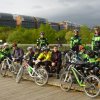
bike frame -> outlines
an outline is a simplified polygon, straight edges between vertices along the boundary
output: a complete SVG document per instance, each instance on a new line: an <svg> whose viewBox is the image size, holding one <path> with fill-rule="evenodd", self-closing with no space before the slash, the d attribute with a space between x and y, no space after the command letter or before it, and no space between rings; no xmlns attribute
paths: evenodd
<svg viewBox="0 0 100 100"><path fill-rule="evenodd" d="M80 81L78 75L84 79L86 78L80 73L79 73L75 67L75 65L72 65L71 68L71 70L73 74L74 75L76 80L79 85L79 86L84 87L85 87L85 84L82 83L82 81Z"/></svg>
<svg viewBox="0 0 100 100"><path fill-rule="evenodd" d="M29 75L30 76L33 78L33 77L37 77L33 75L34 73L40 78L41 78L39 74L38 76L37 70L36 72L35 67L33 68L27 63L28 62L24 60L24 68L26 68ZM29 70L30 68L32 71L31 73Z"/></svg>
<svg viewBox="0 0 100 100"><path fill-rule="evenodd" d="M7 57L8 58L4 59L4 63L6 63L7 64L9 69L10 69L12 64L13 67L15 71L14 63L13 65L12 59L11 61L8 57ZM11 64L9 62L10 60Z"/></svg>

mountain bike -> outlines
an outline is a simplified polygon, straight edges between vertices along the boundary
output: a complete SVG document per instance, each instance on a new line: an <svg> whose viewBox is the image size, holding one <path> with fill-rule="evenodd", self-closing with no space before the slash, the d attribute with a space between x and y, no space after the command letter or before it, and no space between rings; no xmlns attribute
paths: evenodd
<svg viewBox="0 0 100 100"><path fill-rule="evenodd" d="M69 91L71 89L72 85L74 82L75 80L79 86L84 88L84 92L85 92L87 96L92 97L97 97L100 93L100 80L97 76L93 75L89 75L86 77L83 73L78 71L75 66L76 66L76 63L71 63L67 70L66 72L65 70L64 74L63 72L60 78L60 85L61 89L65 91Z"/></svg>
<svg viewBox="0 0 100 100"><path fill-rule="evenodd" d="M35 64L32 68L30 65L29 65L26 59L23 59L23 62L21 68L20 68L16 77L16 82L19 83L20 82L23 75L25 68L31 78L34 78L35 83L40 86L41 86L45 85L48 81L48 74L46 70L42 67L38 68L37 69Z"/></svg>
<svg viewBox="0 0 100 100"><path fill-rule="evenodd" d="M15 64L13 60L12 61L9 57L5 57L5 58L1 63L0 74L4 77L6 74L8 70L9 72L13 73L14 77L17 73L17 67L19 66L20 68L20 65Z"/></svg>

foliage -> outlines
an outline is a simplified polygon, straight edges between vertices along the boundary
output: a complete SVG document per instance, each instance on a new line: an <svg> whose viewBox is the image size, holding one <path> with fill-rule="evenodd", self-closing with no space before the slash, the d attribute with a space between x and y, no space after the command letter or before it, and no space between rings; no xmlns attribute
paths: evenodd
<svg viewBox="0 0 100 100"><path fill-rule="evenodd" d="M70 43L70 39L73 35L73 31L71 30L65 30L57 31L51 28L49 24L43 25L43 24L39 27L41 28L35 29L28 29L20 27L13 28L9 27L0 27L0 39L4 40L2 41L7 41L11 43L13 42L17 42L23 44L35 44L37 39L39 38L40 32L44 32L45 33L45 37L47 38L49 43L51 44L58 43L68 43L66 44ZM91 30L86 26L81 26L80 29L80 35L82 39L82 43L85 44L91 43L91 39L93 36L93 32L91 32Z"/></svg>
<svg viewBox="0 0 100 100"><path fill-rule="evenodd" d="M86 26L81 26L80 31L80 35L82 39L82 43L84 44L91 43L92 37L93 37L93 33L91 33L91 30Z"/></svg>

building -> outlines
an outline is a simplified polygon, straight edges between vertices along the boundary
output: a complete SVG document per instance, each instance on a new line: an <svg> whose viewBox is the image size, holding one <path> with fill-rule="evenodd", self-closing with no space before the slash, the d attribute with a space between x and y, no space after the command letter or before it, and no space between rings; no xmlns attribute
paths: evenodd
<svg viewBox="0 0 100 100"><path fill-rule="evenodd" d="M0 26L5 26L16 27L16 21L14 19L12 14L2 13L0 13Z"/></svg>

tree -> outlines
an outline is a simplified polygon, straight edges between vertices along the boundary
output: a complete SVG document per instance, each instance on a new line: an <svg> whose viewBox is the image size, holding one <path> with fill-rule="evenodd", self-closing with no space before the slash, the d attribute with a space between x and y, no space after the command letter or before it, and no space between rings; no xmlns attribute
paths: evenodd
<svg viewBox="0 0 100 100"><path fill-rule="evenodd" d="M72 36L73 36L73 32L72 31L68 31L67 33L66 31L65 40L66 38L66 43L69 44Z"/></svg>
<svg viewBox="0 0 100 100"><path fill-rule="evenodd" d="M82 39L82 44L90 44L91 42L91 38L92 40L93 35L88 27L84 25L85 26L81 26L80 29L80 35Z"/></svg>

